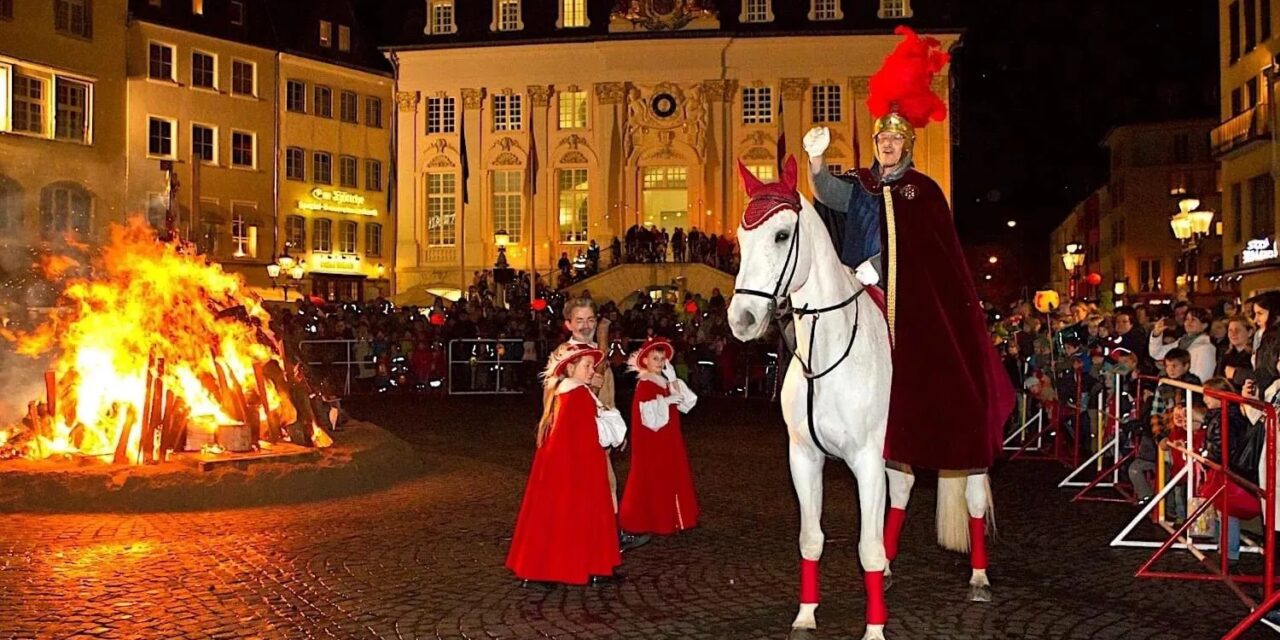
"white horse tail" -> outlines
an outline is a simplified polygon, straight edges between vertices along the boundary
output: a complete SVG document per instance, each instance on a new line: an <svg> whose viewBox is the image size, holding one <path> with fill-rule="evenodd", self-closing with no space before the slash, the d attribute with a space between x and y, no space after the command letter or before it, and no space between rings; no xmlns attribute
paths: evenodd
<svg viewBox="0 0 1280 640"><path fill-rule="evenodd" d="M988 535L994 537L997 533L993 493L991 486L991 481L989 473L984 473L984 484L986 501L985 522L986 531Z"/></svg>
<svg viewBox="0 0 1280 640"><path fill-rule="evenodd" d="M966 497L967 476L965 474L951 475L946 472L939 472L936 509L936 527L938 544L948 550L965 553L970 551L969 522L969 514Z"/></svg>

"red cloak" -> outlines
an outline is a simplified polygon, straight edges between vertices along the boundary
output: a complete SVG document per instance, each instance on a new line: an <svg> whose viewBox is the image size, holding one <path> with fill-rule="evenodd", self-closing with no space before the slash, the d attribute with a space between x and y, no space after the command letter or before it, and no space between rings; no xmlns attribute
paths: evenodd
<svg viewBox="0 0 1280 640"><path fill-rule="evenodd" d="M896 313L893 356L894 369L885 452L886 459L930 469L974 469L990 467L1000 451L1006 420L1014 407L1015 393L987 332L986 319L954 226L950 208L937 182L912 168L890 185L895 213L896 245L889 245L880 179L866 168L856 171L860 187L880 201L881 231L885 270L880 283L888 285L888 259L896 262Z"/></svg>
<svg viewBox="0 0 1280 640"><path fill-rule="evenodd" d="M631 465L619 511L622 530L634 533L670 534L696 526L699 514L699 509L690 470L685 443L682 435L679 411L675 405L668 406L668 423L656 432L642 425L640 403L671 395L668 390L649 380L641 379L636 387L631 414Z"/></svg>
<svg viewBox="0 0 1280 640"><path fill-rule="evenodd" d="M585 585L591 576L609 576L621 562L617 525L606 465L606 453L599 443L595 401L587 387L579 386L556 396L558 404L552 426L543 444L536 452L520 510L506 565L520 579Z"/></svg>

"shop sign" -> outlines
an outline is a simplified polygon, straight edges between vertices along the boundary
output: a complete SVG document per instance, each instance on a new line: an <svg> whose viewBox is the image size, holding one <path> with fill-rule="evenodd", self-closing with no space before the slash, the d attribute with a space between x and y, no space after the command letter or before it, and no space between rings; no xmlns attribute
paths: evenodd
<svg viewBox="0 0 1280 640"><path fill-rule="evenodd" d="M305 211L314 211L371 216L378 216L378 210L365 206L366 198L359 194L316 187L309 193L314 200L299 200L298 208Z"/></svg>
<svg viewBox="0 0 1280 640"><path fill-rule="evenodd" d="M1241 264L1248 264L1275 259L1280 255L1277 251L1274 239L1267 238L1249 240L1246 247L1242 253Z"/></svg>

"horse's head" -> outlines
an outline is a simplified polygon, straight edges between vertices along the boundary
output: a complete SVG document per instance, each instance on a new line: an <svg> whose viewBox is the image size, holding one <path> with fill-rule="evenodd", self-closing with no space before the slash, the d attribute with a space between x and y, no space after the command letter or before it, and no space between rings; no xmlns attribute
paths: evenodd
<svg viewBox="0 0 1280 640"><path fill-rule="evenodd" d="M796 189L797 167L795 157L788 157L780 181L767 184L760 181L740 161L739 171L748 199L738 234L741 258L733 297L728 310L728 320L735 337L744 341L758 338L764 334L775 311L785 298L802 285L808 272L808 255L799 239L802 200Z"/></svg>

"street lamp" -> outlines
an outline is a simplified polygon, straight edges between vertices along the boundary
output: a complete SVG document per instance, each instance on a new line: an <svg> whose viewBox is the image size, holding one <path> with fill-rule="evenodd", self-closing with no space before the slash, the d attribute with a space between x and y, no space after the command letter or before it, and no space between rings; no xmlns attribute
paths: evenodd
<svg viewBox="0 0 1280 640"><path fill-rule="evenodd" d="M494 266L494 282L497 295L497 304L501 309L506 307L505 294L506 287L512 280L512 271L509 267L505 252L506 248L510 241L510 234L504 229L500 229L494 232L494 242L497 247L497 256Z"/></svg>
<svg viewBox="0 0 1280 640"><path fill-rule="evenodd" d="M1078 274L1077 271L1085 262L1084 246L1078 242L1070 242L1065 247L1065 251L1061 257L1065 268L1068 273L1069 279L1069 297L1074 298L1076 295L1076 282Z"/></svg>
<svg viewBox="0 0 1280 640"><path fill-rule="evenodd" d="M1200 239L1209 235L1215 213L1210 210L1198 210L1201 202L1197 197L1188 196L1178 201L1179 211L1172 216L1169 222L1173 235L1182 245L1180 260L1181 264L1180 269L1181 273L1175 281L1178 286L1188 285L1193 290L1198 277L1189 273L1193 258L1198 252Z"/></svg>
<svg viewBox="0 0 1280 640"><path fill-rule="evenodd" d="M301 281L305 274L303 263L288 254L289 243L286 243L284 253L265 266L273 286L278 286L283 290L284 301L288 302L288 289L293 288L298 290L301 297ZM292 284L288 280L280 281L282 273L292 280Z"/></svg>

